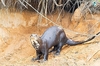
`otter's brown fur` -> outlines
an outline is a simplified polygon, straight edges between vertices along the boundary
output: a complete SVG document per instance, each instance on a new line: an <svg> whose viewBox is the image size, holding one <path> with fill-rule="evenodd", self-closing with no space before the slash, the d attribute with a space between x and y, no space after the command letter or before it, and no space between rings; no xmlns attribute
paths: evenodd
<svg viewBox="0 0 100 66"><path fill-rule="evenodd" d="M74 41L70 39L67 38L65 33L63 29L57 26L53 26L53 27L48 28L41 37L37 36L36 34L32 34L30 38L31 38L31 42L33 46L36 50L37 58L36 56L35 60L39 60L42 55L43 55L44 59L43 58L44 61L48 60L48 52L51 47L55 47L51 50L54 51L56 51L57 56L60 52L64 44L65 46L65 44L72 45L76 45L84 43L89 41L95 38L97 34L98 35L100 32L99 32L94 36L93 36L90 38L84 41Z"/></svg>

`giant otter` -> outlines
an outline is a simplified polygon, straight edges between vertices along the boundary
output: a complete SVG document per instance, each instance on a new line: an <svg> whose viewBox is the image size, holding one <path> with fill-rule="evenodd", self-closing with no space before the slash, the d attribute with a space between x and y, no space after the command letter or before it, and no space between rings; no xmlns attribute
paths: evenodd
<svg viewBox="0 0 100 66"><path fill-rule="evenodd" d="M51 47L55 47L51 50L53 51L56 51L57 56L60 52L64 44L65 46L65 44L72 45L76 45L84 43L89 41L95 38L97 34L98 35L100 32L99 32L94 36L84 41L74 41L66 37L66 35L63 29L57 26L53 26L49 28L48 28L40 38L38 35L34 34L31 35L30 38L32 44L36 51L37 57L33 60L39 60L42 55L43 55L44 59L43 58L44 61L48 60L48 52Z"/></svg>

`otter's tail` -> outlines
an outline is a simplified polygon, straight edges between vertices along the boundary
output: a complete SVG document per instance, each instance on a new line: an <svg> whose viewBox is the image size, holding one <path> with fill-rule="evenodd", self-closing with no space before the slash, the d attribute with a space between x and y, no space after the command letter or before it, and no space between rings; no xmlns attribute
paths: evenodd
<svg viewBox="0 0 100 66"><path fill-rule="evenodd" d="M69 45L74 46L75 45L82 44L86 42L90 41L96 37L96 36L100 34L100 32L99 32L94 36L93 36L90 38L84 41L74 41L70 39L68 39L66 43Z"/></svg>

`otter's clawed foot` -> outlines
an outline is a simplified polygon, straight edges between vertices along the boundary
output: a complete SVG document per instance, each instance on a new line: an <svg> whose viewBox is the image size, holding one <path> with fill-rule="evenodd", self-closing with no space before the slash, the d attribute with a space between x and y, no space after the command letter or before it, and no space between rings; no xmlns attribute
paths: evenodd
<svg viewBox="0 0 100 66"><path fill-rule="evenodd" d="M31 61L35 61L38 60L36 61L40 60L36 58L32 58Z"/></svg>
<svg viewBox="0 0 100 66"><path fill-rule="evenodd" d="M31 61L36 61L36 59L34 58L32 58Z"/></svg>

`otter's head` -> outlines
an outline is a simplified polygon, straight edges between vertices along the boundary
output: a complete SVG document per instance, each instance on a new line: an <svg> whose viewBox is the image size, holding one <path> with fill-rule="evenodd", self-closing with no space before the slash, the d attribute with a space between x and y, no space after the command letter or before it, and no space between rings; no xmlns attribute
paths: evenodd
<svg viewBox="0 0 100 66"><path fill-rule="evenodd" d="M39 49L40 45L38 41L39 36L36 34L31 34L30 39L33 47L37 50Z"/></svg>

